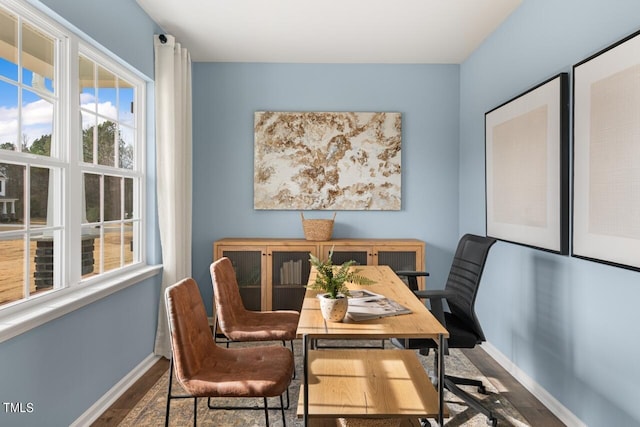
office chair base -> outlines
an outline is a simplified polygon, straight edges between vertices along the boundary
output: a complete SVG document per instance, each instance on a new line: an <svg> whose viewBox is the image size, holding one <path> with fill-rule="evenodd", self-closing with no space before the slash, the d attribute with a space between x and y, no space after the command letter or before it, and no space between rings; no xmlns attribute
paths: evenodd
<svg viewBox="0 0 640 427"><path fill-rule="evenodd" d="M455 382L451 380L449 376L445 376L445 382L444 384L445 388L462 400L466 404L470 407L483 414L488 418L487 423L493 427L498 426L498 420L493 413L493 412L485 407L480 400L458 387ZM476 380L468 380L470 382Z"/></svg>
<svg viewBox="0 0 640 427"><path fill-rule="evenodd" d="M446 375L447 379L448 379L457 385L476 386L478 393L486 395L488 394L484 385L482 381L473 379L458 377Z"/></svg>

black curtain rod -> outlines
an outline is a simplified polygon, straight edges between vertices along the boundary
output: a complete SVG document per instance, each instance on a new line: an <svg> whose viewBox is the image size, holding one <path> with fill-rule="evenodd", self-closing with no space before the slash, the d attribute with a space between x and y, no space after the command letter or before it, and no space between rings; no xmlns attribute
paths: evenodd
<svg viewBox="0 0 640 427"><path fill-rule="evenodd" d="M159 37L160 42L163 44L165 44L167 42L167 38L165 34L160 34Z"/></svg>

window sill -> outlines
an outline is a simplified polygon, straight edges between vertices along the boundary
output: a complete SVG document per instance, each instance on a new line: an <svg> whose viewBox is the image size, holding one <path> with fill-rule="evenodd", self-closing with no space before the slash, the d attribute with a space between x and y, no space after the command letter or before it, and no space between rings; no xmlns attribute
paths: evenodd
<svg viewBox="0 0 640 427"><path fill-rule="evenodd" d="M0 343L33 329L59 317L63 316L130 286L157 275L161 270L161 265L143 267L103 282L77 288L70 288L59 291L49 299L42 301L34 306L0 316Z"/></svg>

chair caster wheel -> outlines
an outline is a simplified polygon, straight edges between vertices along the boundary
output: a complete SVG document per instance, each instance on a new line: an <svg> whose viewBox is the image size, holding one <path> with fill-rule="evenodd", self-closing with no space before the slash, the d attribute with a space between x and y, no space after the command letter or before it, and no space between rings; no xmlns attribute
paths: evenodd
<svg viewBox="0 0 640 427"><path fill-rule="evenodd" d="M498 422L497 418L488 418L487 420L487 424L493 427L497 427L498 426Z"/></svg>

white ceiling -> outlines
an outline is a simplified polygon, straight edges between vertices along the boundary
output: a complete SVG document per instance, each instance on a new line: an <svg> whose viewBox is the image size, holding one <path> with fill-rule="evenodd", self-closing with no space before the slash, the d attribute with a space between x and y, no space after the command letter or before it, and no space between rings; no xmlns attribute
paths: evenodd
<svg viewBox="0 0 640 427"><path fill-rule="evenodd" d="M164 31L175 36L180 43L189 50L193 61L202 62L279 62L302 63L461 63L519 6L522 0L136 0L139 4Z"/></svg>

